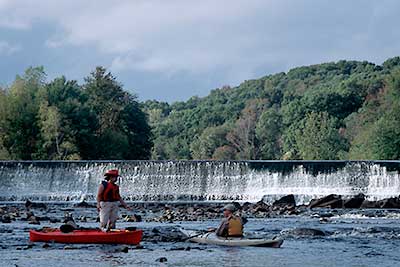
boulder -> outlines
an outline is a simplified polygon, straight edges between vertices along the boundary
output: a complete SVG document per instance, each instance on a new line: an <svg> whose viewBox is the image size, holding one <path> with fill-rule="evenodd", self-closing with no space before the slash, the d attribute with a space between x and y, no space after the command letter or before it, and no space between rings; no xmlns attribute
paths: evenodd
<svg viewBox="0 0 400 267"><path fill-rule="evenodd" d="M81 202L74 204L74 207L85 208L94 208L95 206L90 204L85 201L81 201Z"/></svg>
<svg viewBox="0 0 400 267"><path fill-rule="evenodd" d="M360 208L364 209L373 208L371 209L379 208L379 204L375 201L364 200L361 205Z"/></svg>
<svg viewBox="0 0 400 267"><path fill-rule="evenodd" d="M45 209L47 208L46 204L42 203L36 203L32 202L29 200L28 199L25 203L25 207L28 209L33 208Z"/></svg>
<svg viewBox="0 0 400 267"><path fill-rule="evenodd" d="M273 203L274 206L284 206L288 205L289 206L296 206L296 202L293 194L291 194L286 196L285 196L274 202Z"/></svg>
<svg viewBox="0 0 400 267"><path fill-rule="evenodd" d="M399 197L392 197L394 198L389 198L378 201L377 201L379 208L390 209L399 209L400 207L400 201Z"/></svg>
<svg viewBox="0 0 400 267"><path fill-rule="evenodd" d="M309 236L326 236L326 233L321 230L317 229L307 228L297 228L293 229L289 229L283 230L281 232L282 235L287 236L294 236L298 237Z"/></svg>
<svg viewBox="0 0 400 267"><path fill-rule="evenodd" d="M332 194L328 195L319 199L315 199L310 201L309 207L310 209L319 207L326 208L342 208L343 206L343 200L342 200L340 195Z"/></svg>
<svg viewBox="0 0 400 267"><path fill-rule="evenodd" d="M1 218L1 222L4 223L11 223L11 217L10 216L6 214L7 215L3 215Z"/></svg>
<svg viewBox="0 0 400 267"><path fill-rule="evenodd" d="M28 222L29 220L29 224L40 225L40 222L36 216L33 216L29 217Z"/></svg>
<svg viewBox="0 0 400 267"><path fill-rule="evenodd" d="M123 219L127 222L141 222L142 220L142 216L137 214L135 214L128 216L128 215Z"/></svg>
<svg viewBox="0 0 400 267"><path fill-rule="evenodd" d="M365 199L365 195L361 193L347 200L345 200L343 204L344 208L356 209L361 207L361 206Z"/></svg>
<svg viewBox="0 0 400 267"><path fill-rule="evenodd" d="M156 258L156 262L162 262L160 263L164 262L167 262L167 258L165 257L161 257L157 259Z"/></svg>
<svg viewBox="0 0 400 267"><path fill-rule="evenodd" d="M241 210L242 208L243 207L239 204L241 203L236 202L232 202L233 205L235 206L236 210Z"/></svg>

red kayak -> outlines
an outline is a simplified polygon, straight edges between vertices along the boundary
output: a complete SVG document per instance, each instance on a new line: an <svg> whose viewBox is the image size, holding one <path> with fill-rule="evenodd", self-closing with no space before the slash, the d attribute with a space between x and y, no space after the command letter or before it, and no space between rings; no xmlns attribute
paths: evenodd
<svg viewBox="0 0 400 267"><path fill-rule="evenodd" d="M128 244L135 245L139 244L142 238L143 232L142 230L129 231L127 230L113 230L109 232L103 232L97 229L87 230L75 230L70 233L62 233L59 229L55 229L51 231L40 231L30 230L30 241L35 242L45 242L68 243L80 243L115 244Z"/></svg>

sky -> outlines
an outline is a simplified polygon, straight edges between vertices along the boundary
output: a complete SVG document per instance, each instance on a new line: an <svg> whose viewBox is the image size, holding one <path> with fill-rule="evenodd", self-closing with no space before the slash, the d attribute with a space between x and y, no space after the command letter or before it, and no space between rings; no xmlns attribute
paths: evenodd
<svg viewBox="0 0 400 267"><path fill-rule="evenodd" d="M30 66L44 66L49 80L62 75L80 82L98 66L105 66L128 91L137 94L140 100L153 99L170 102L186 100L192 96L206 96L210 90L226 85L235 86L246 80L288 70L294 67L341 60L365 60L379 64L388 58L400 55L400 15L400 1L392 0L190 0L0 0L0 86L9 86L17 74L21 74Z"/></svg>

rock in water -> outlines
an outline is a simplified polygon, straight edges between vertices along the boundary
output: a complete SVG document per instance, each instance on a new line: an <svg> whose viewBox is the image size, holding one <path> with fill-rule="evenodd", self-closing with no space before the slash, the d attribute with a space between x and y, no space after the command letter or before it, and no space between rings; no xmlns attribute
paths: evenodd
<svg viewBox="0 0 400 267"><path fill-rule="evenodd" d="M127 222L141 222L142 220L142 216L137 214L133 214L135 215L128 216L128 215L123 219Z"/></svg>
<svg viewBox="0 0 400 267"><path fill-rule="evenodd" d="M32 202L29 200L27 200L25 204L25 206L27 209L34 208L38 208L45 209L48 207L43 203L36 203Z"/></svg>
<svg viewBox="0 0 400 267"><path fill-rule="evenodd" d="M3 215L1 218L1 222L4 223L11 223L11 217L8 215Z"/></svg>
<svg viewBox="0 0 400 267"><path fill-rule="evenodd" d="M329 195L324 197L323 198L311 200L309 207L310 209L318 207L331 208L342 208L343 206L343 200L342 200L340 195L332 194Z"/></svg>
<svg viewBox="0 0 400 267"><path fill-rule="evenodd" d="M156 262L167 262L167 258L166 257L163 257L156 259Z"/></svg>
<svg viewBox="0 0 400 267"><path fill-rule="evenodd" d="M344 208L350 208L355 209L360 208L365 199L365 195L361 193L357 195L351 198L352 199L345 200L343 204Z"/></svg>
<svg viewBox="0 0 400 267"><path fill-rule="evenodd" d="M128 246L123 246L121 247L116 249L115 252L119 252L128 253L129 249Z"/></svg>
<svg viewBox="0 0 400 267"><path fill-rule="evenodd" d="M325 232L321 231L323 230L308 228L296 228L294 229L282 230L281 233L282 235L291 236L295 236L299 237L306 236L326 236Z"/></svg>
<svg viewBox="0 0 400 267"><path fill-rule="evenodd" d="M373 208L371 209L379 208L379 204L375 201L364 200L361 205L360 208L365 209L366 209Z"/></svg>
<svg viewBox="0 0 400 267"><path fill-rule="evenodd" d="M400 208L400 201L399 197L391 197L393 198L389 198L378 201L377 202L380 208L391 209L393 208L396 209Z"/></svg>
<svg viewBox="0 0 400 267"><path fill-rule="evenodd" d="M242 208L243 207L239 204L241 203L236 202L232 202L233 205L235 206L236 210L241 210Z"/></svg>
<svg viewBox="0 0 400 267"><path fill-rule="evenodd" d="M277 200L272 204L275 206L283 206L285 205L296 206L296 202L293 194L292 194L285 196Z"/></svg>
<svg viewBox="0 0 400 267"><path fill-rule="evenodd" d="M74 207L87 208L94 208L95 206L90 204L83 200L84 201L82 201L78 203L74 204Z"/></svg>
<svg viewBox="0 0 400 267"><path fill-rule="evenodd" d="M33 216L29 217L28 222L29 220L29 224L40 225L40 222L36 216Z"/></svg>

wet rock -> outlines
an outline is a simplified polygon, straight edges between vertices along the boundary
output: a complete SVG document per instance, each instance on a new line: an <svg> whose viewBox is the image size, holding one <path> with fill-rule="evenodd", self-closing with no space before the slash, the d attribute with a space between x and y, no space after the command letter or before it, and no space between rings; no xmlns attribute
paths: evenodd
<svg viewBox="0 0 400 267"><path fill-rule="evenodd" d="M50 248L51 246L47 243L46 243L42 245L42 248Z"/></svg>
<svg viewBox="0 0 400 267"><path fill-rule="evenodd" d="M321 218L329 218L335 216L333 213L329 212L322 212L324 213L320 213L317 215Z"/></svg>
<svg viewBox="0 0 400 267"><path fill-rule="evenodd" d="M22 249L25 250L32 249L34 246L34 244L29 244Z"/></svg>
<svg viewBox="0 0 400 267"><path fill-rule="evenodd" d="M282 230L281 233L282 235L289 236L303 237L306 236L323 236L327 235L322 231L318 229L306 228L294 228L296 229L292 229Z"/></svg>
<svg viewBox="0 0 400 267"><path fill-rule="evenodd" d="M332 194L327 196L326 196L319 199L315 199L310 201L309 207L310 209L319 207L320 208L342 208L343 206L343 200L342 200L340 195Z"/></svg>
<svg viewBox="0 0 400 267"><path fill-rule="evenodd" d="M158 242L178 242L186 239L186 236L180 231L178 227L156 227L149 230L144 229L146 230L145 231L143 238L144 241Z"/></svg>
<svg viewBox="0 0 400 267"><path fill-rule="evenodd" d="M244 204L243 202L242 209L244 211L246 211L250 209L252 205L253 204L249 202L245 202Z"/></svg>
<svg viewBox="0 0 400 267"><path fill-rule="evenodd" d="M4 223L11 223L11 217L10 216L6 214L7 215L3 215L0 219L1 222Z"/></svg>
<svg viewBox="0 0 400 267"><path fill-rule="evenodd" d="M123 246L118 248L114 251L117 252L128 253L129 249L128 246Z"/></svg>
<svg viewBox="0 0 400 267"><path fill-rule="evenodd" d="M40 221L50 221L50 218L47 216L36 216L37 220Z"/></svg>
<svg viewBox="0 0 400 267"><path fill-rule="evenodd" d="M374 208L379 208L379 204L375 201L364 200L361 205L360 208L368 209L369 208L376 209Z"/></svg>
<svg viewBox="0 0 400 267"><path fill-rule="evenodd" d="M38 225L40 225L40 221L34 216L32 216L28 219L29 223L29 224Z"/></svg>
<svg viewBox="0 0 400 267"><path fill-rule="evenodd" d="M127 216L129 215L125 216L124 220L127 222L141 222L142 220L142 216L137 214L132 214L134 215Z"/></svg>
<svg viewBox="0 0 400 267"><path fill-rule="evenodd" d="M161 257L157 259L156 258L156 262L167 262L168 261L166 257Z"/></svg>
<svg viewBox="0 0 400 267"><path fill-rule="evenodd" d="M242 208L243 207L239 204L241 203L236 202L232 202L233 205L235 206L236 210L241 210Z"/></svg>
<svg viewBox="0 0 400 267"><path fill-rule="evenodd" d="M351 198L352 199L345 200L343 204L344 208L348 208L355 209L360 208L365 199L365 195L361 193L357 195Z"/></svg>
<svg viewBox="0 0 400 267"><path fill-rule="evenodd" d="M269 210L269 207L267 205L263 204L264 205L258 205L254 208L253 213L266 212L270 211Z"/></svg>
<svg viewBox="0 0 400 267"><path fill-rule="evenodd" d="M296 202L293 194L292 194L285 196L281 198L273 203L273 206L291 206L295 207L296 206Z"/></svg>
<svg viewBox="0 0 400 267"><path fill-rule="evenodd" d="M326 218L320 218L319 221L321 223L327 223L330 221Z"/></svg>
<svg viewBox="0 0 400 267"><path fill-rule="evenodd" d="M172 248L171 248L167 251L184 251L185 249L185 247L174 247Z"/></svg>
<svg viewBox="0 0 400 267"><path fill-rule="evenodd" d="M74 207L83 208L94 208L95 206L90 204L83 200L84 201L82 201L78 203L74 204Z"/></svg>
<svg viewBox="0 0 400 267"><path fill-rule="evenodd" d="M32 213L34 212L27 212L26 220L27 220L29 224L40 225L40 221L39 221L38 217L37 217Z"/></svg>
<svg viewBox="0 0 400 267"><path fill-rule="evenodd" d="M25 207L28 209L34 208L45 209L47 208L46 204L42 203L38 203L32 202L29 200L28 199L25 203Z"/></svg>
<svg viewBox="0 0 400 267"><path fill-rule="evenodd" d="M378 201L377 200L378 205L380 208L391 209L399 209L400 207L400 198L398 197L392 197L394 198L389 198Z"/></svg>

